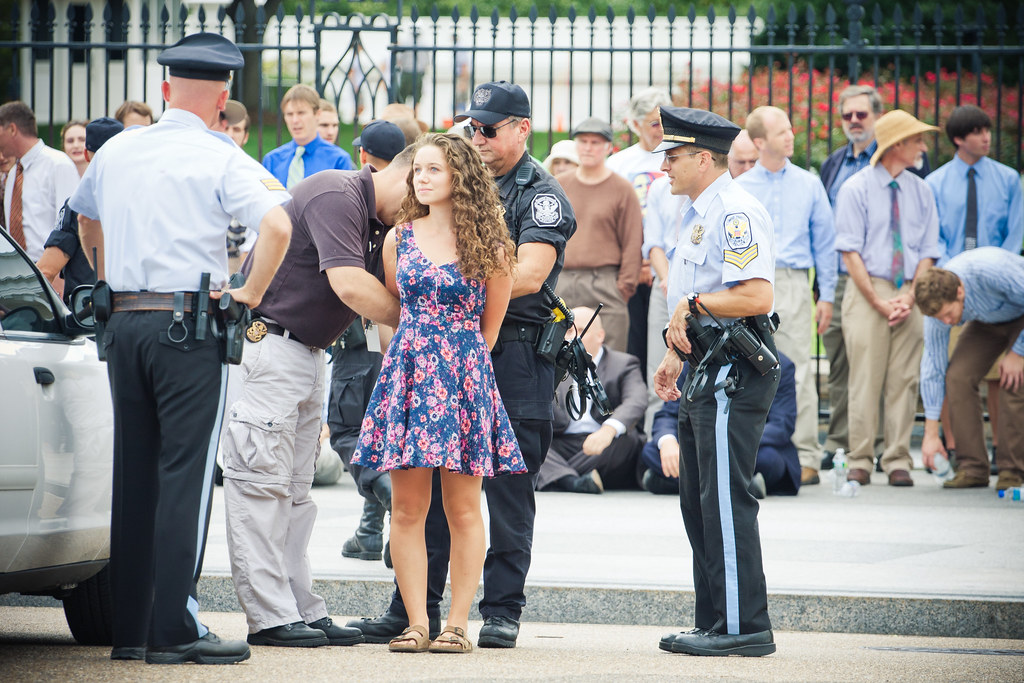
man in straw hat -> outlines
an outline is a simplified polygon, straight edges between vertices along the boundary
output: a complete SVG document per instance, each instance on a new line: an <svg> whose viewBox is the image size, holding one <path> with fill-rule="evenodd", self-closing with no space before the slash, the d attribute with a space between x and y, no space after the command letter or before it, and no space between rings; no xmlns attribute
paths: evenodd
<svg viewBox="0 0 1024 683"><path fill-rule="evenodd" d="M879 117L875 128L878 146L867 167L856 173L841 187L836 203L836 247L855 286L846 289L842 303L842 317L858 324L844 326L843 333L850 365L849 402L849 479L868 485L873 461L873 443L879 417L877 408L884 389L885 448L880 462L891 486L912 486L910 444L922 349L922 316L914 306L913 279L932 266L938 255L938 216L934 197L926 182L908 171L925 151L924 133L939 130L898 109Z"/></svg>

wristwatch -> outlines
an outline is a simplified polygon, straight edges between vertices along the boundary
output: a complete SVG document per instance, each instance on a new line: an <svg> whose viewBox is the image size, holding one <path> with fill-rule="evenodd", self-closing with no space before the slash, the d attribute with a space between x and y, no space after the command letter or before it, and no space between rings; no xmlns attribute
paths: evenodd
<svg viewBox="0 0 1024 683"><path fill-rule="evenodd" d="M701 315L698 309L699 297L699 293L691 292L686 297L686 298L690 312L695 316Z"/></svg>

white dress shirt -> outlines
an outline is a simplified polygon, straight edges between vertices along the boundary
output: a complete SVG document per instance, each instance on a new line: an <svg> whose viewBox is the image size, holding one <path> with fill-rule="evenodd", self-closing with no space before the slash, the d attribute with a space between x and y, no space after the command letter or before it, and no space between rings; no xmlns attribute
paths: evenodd
<svg viewBox="0 0 1024 683"><path fill-rule="evenodd" d="M26 252L34 262L41 257L46 239L54 228L60 209L79 184L79 177L76 166L66 154L45 145L42 140L38 140L34 146L19 159L24 171L24 178L22 188L22 222L26 243ZM8 173L4 198L4 217L9 216L14 184L17 174L17 164Z"/></svg>

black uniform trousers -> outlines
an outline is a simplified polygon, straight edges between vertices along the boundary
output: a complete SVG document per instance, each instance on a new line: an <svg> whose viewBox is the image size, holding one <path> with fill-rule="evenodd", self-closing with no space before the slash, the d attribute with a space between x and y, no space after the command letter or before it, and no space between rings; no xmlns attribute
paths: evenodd
<svg viewBox="0 0 1024 683"><path fill-rule="evenodd" d="M685 398L689 380L684 384L679 416L681 512L692 550L695 593L695 626L725 634L757 633L771 628L757 521L758 503L748 489L754 474L757 450L768 413L779 382L778 368L762 376L744 359L733 364L708 366L706 383L694 394L692 403ZM774 341L769 339L765 345L775 353Z"/></svg>
<svg viewBox="0 0 1024 683"><path fill-rule="evenodd" d="M373 481L389 473L351 464L351 459L357 444L363 418L381 368L383 357L381 353L368 351L365 342L357 345L335 346L332 354L330 399L328 405L328 424L332 449L340 455L362 496L371 501L378 501L372 490ZM353 324L361 325L358 320Z"/></svg>
<svg viewBox="0 0 1024 683"><path fill-rule="evenodd" d="M114 414L114 457L110 568L113 598L113 643L114 647L168 646L191 642L208 632L198 619L196 588L201 569L212 498L213 474L226 386L226 367L221 362L220 346L209 333L204 341L195 341L191 316L186 316L187 334L180 344L168 338L171 312L122 312L112 315L104 335ZM170 335L177 340L185 330L176 324Z"/></svg>
<svg viewBox="0 0 1024 683"><path fill-rule="evenodd" d="M536 513L534 482L550 446L553 431L550 413L555 387L553 365L537 357L532 343L522 341L502 342L502 347L492 355L497 386L528 469L527 473L502 475L484 480L483 489L486 496L489 518L489 542L483 570L484 593L478 609L483 617L498 616L519 620L525 603L525 581L531 563L534 522ZM438 616L447 577L450 548L450 534L443 508L439 474L435 472L430 506L425 527L428 562L427 612L430 617ZM389 611L402 615L407 614L396 582L396 588Z"/></svg>

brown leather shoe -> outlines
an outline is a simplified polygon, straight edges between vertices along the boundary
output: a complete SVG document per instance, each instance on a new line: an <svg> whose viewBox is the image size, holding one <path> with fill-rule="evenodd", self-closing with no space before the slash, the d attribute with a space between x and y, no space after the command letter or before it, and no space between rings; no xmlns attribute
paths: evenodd
<svg viewBox="0 0 1024 683"><path fill-rule="evenodd" d="M950 489L975 488L983 488L989 485L989 476L980 476L970 475L963 471L957 471L953 479L943 483L943 488Z"/></svg>
<svg viewBox="0 0 1024 683"><path fill-rule="evenodd" d="M892 470L888 475L888 482L890 486L909 487L914 485L914 482L908 470L901 469Z"/></svg>
<svg viewBox="0 0 1024 683"><path fill-rule="evenodd" d="M1022 485L1022 477L1010 471L1003 471L998 473L998 478L995 487L997 491L1002 491L1010 488L1021 487Z"/></svg>
<svg viewBox="0 0 1024 683"><path fill-rule="evenodd" d="M870 484L870 473L868 470L859 468L853 468L848 471L847 476L847 481L854 481L863 486Z"/></svg>
<svg viewBox="0 0 1024 683"><path fill-rule="evenodd" d="M801 467L801 486L812 485L816 485L820 483L820 480L818 471L809 467Z"/></svg>

